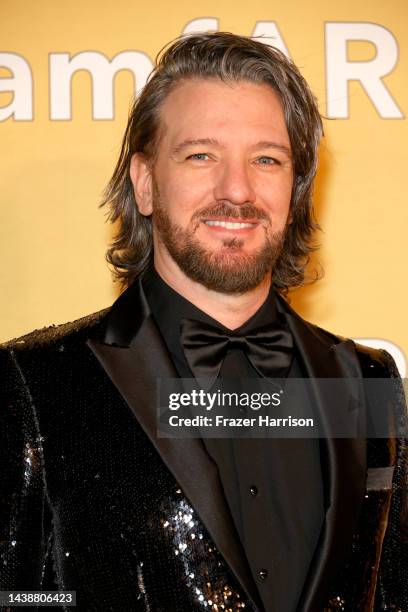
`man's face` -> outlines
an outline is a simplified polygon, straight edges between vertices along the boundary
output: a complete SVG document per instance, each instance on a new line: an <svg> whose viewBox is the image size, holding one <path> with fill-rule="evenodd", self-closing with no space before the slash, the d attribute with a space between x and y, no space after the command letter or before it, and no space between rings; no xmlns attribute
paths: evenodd
<svg viewBox="0 0 408 612"><path fill-rule="evenodd" d="M255 288L271 270L280 252L288 219L293 180L293 170L289 138L279 97L270 87L242 81L230 84L217 80L189 79L180 84L170 93L161 110L161 135L153 165L140 167L140 158L131 162L138 167L132 170L139 209L143 214L152 214L155 259L164 265L176 263L185 276L211 289L225 293L243 293Z"/></svg>

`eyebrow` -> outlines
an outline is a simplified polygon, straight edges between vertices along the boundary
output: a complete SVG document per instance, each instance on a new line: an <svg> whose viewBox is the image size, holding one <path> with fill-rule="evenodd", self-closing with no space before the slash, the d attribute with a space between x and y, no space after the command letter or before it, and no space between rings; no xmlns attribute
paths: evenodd
<svg viewBox="0 0 408 612"><path fill-rule="evenodd" d="M290 159L292 157L292 153L291 148L285 145L281 144L271 141L260 141L252 148L271 149L277 149L281 151L287 155Z"/></svg>
<svg viewBox="0 0 408 612"><path fill-rule="evenodd" d="M171 151L172 154L176 154L179 153L186 148L190 146L204 145L213 145L217 146L222 147L221 143L217 139L209 138L205 138L201 139L187 139L176 145Z"/></svg>
<svg viewBox="0 0 408 612"><path fill-rule="evenodd" d="M171 155L177 154L181 152L185 149L191 146L195 146L204 145L202 146L210 145L217 146L224 149L224 145L216 139L212 138L203 138L201 139L187 139L176 145L171 151ZM277 149L281 151L285 154L290 158L292 157L292 153L290 147L271 141L260 141L253 146L254 149L260 148L265 149Z"/></svg>

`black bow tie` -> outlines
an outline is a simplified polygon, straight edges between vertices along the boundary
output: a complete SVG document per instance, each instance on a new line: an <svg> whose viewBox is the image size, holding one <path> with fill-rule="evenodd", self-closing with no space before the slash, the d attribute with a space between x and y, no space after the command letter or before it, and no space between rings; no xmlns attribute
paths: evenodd
<svg viewBox="0 0 408 612"><path fill-rule="evenodd" d="M245 336L234 334L234 331L226 332L209 324L189 319L181 319L181 341L187 361L196 379L205 378L214 381L218 376L224 359L229 349L239 349L245 352L251 363L259 375L269 378L282 378L286 376L291 363L293 351L293 340L290 332L283 323L274 323L257 328Z"/></svg>

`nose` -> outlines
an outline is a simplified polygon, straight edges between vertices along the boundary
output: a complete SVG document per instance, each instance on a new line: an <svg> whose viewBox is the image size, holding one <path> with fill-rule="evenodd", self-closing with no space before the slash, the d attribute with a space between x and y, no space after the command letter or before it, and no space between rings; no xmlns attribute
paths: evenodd
<svg viewBox="0 0 408 612"><path fill-rule="evenodd" d="M247 202L253 203L256 196L253 183L250 174L250 170L247 166L244 161L236 160L232 160L223 164L219 168L216 178L216 183L214 189L214 196L216 200L226 200L237 205L241 205Z"/></svg>

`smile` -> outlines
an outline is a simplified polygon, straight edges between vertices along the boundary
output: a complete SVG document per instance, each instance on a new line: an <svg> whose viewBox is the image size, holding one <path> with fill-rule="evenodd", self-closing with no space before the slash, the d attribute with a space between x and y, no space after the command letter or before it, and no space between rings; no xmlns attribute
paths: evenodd
<svg viewBox="0 0 408 612"><path fill-rule="evenodd" d="M219 227L227 229L238 229L251 228L255 226L257 224L245 222L237 222L223 221L213 220L211 221L205 221L204 223L209 226L215 227Z"/></svg>

